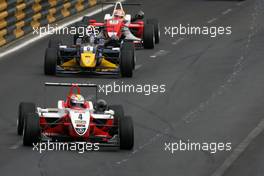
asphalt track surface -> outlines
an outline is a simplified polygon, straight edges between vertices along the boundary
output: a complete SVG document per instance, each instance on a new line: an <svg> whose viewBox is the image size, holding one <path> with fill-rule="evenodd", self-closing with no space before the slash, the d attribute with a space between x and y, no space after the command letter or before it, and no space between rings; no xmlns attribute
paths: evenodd
<svg viewBox="0 0 264 176"><path fill-rule="evenodd" d="M164 142L175 142L179 140L201 142L232 142L232 150L234 150L258 124L263 119L264 109L264 62L263 58L264 26L263 20L264 14L264 0L248 0L244 2L221 0L144 0L144 9L146 17L157 16L162 26L162 36L161 43L153 50L143 50L137 51L137 63L140 67L131 79L120 79L100 77L91 78L87 77L48 77L43 74L43 56L49 38L44 39L9 55L0 61L0 118L0 175L6 176L11 175L39 175L43 176L54 175L93 175L97 176L110 175L125 175L129 176L146 175L211 176L233 152L222 152L213 153L198 151L187 152L179 151L172 154L164 150ZM100 84L106 84L112 81L123 82L127 84L166 84L166 93L147 96L140 94L122 93L104 97L112 104L122 104L127 114L132 115L135 125L135 146L133 151L115 151L87 152L83 154L67 151L38 153L27 147L21 146L21 138L16 135L17 108L20 101L32 101L40 104L43 99L43 85L44 81L69 82L90 82ZM232 176L263 175L263 132L254 139L240 156L227 169L224 175ZM181 23L202 26L206 25L225 26L232 26L232 35L213 38L206 36L183 36L179 41L179 35L173 38L164 34L164 26L176 26ZM102 15L98 14L95 18L102 19Z"/></svg>

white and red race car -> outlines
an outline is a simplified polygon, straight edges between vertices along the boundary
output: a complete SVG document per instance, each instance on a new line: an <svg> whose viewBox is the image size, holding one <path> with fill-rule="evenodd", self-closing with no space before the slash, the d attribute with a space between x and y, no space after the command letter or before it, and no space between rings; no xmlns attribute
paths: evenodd
<svg viewBox="0 0 264 176"><path fill-rule="evenodd" d="M83 17L82 21L76 24L76 27L83 26L81 27L87 26L97 28L100 34L104 36L107 39L109 39L112 45L120 44L123 40L129 41L133 41L137 47L143 47L147 49L153 49L155 45L159 43L160 39L160 24L156 18L147 19L146 22L143 20L145 12L141 11L133 17L129 14L126 14L125 9L124 11L123 5L140 5L142 4L130 3L124 3L118 2L114 3L108 2L103 4L114 4L114 9L112 14L105 14L104 21L99 22L94 19L90 19L90 17L86 16ZM75 42L79 36L78 34L73 37Z"/></svg>
<svg viewBox="0 0 264 176"><path fill-rule="evenodd" d="M88 100L83 100L81 106L74 103L70 102L70 98L74 95L81 95L80 87L93 87L97 90L97 85L91 84L54 83L45 83L45 86L62 86L71 87L66 99L66 101L60 100L59 99L57 108L44 108L36 107L34 103L20 103L19 108L19 112L17 130L18 135L23 135L23 144L26 146L30 146L34 143L45 141L52 141L56 140L67 141L85 141L93 143L98 143L103 146L120 147L120 149L124 149L129 150L133 148L134 142L134 137L133 122L131 116L125 116L122 106L118 105L112 106L108 106L104 100L97 100L97 91L96 94L96 104ZM76 94L73 90L77 90Z"/></svg>

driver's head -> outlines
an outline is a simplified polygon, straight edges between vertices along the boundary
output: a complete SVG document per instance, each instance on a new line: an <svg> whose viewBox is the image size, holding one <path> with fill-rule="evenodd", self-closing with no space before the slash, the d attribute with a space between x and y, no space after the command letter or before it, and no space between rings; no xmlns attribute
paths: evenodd
<svg viewBox="0 0 264 176"><path fill-rule="evenodd" d="M139 19L143 19L144 17L144 13L141 9L136 15L136 18Z"/></svg>
<svg viewBox="0 0 264 176"><path fill-rule="evenodd" d="M126 15L125 14L124 10L120 9L116 9L113 14L115 16L113 17L118 17L122 18Z"/></svg>
<svg viewBox="0 0 264 176"><path fill-rule="evenodd" d="M70 97L70 107L72 108L76 107L80 108L84 108L84 105L85 101L83 96L79 94L72 94Z"/></svg>
<svg viewBox="0 0 264 176"><path fill-rule="evenodd" d="M106 101L102 99L99 99L96 104L96 110L99 112L103 112L107 110L108 106Z"/></svg>
<svg viewBox="0 0 264 176"><path fill-rule="evenodd" d="M95 36L94 35L90 35L90 42L89 40L90 44L95 44Z"/></svg>

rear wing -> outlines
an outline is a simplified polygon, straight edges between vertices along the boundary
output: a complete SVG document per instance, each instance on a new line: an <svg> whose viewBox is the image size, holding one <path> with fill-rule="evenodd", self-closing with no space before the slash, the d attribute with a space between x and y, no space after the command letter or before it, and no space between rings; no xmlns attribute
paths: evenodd
<svg viewBox="0 0 264 176"><path fill-rule="evenodd" d="M115 2L103 2L101 3L102 7L102 13L104 10L104 5L114 5L114 9L115 11L118 7L123 10L123 6L140 6L143 4L141 3L123 3L123 1L119 1ZM113 14L112 15L113 17Z"/></svg>
<svg viewBox="0 0 264 176"><path fill-rule="evenodd" d="M59 83L49 82L45 82L45 86L49 86L60 87L70 87L74 86L83 87L93 87L97 88L99 87L95 84L81 83Z"/></svg>
<svg viewBox="0 0 264 176"><path fill-rule="evenodd" d="M70 91L70 95L72 93L74 88L77 88L78 93L80 93L80 89L78 88L83 87L90 87L95 88L96 92L95 93L95 98L97 101L98 93L98 85L94 84L84 83L61 83L49 82L45 82L45 87L71 87Z"/></svg>
<svg viewBox="0 0 264 176"><path fill-rule="evenodd" d="M102 2L103 5L114 5L118 3L122 3L123 6L134 6L132 5L139 6L143 4L141 3L129 3L115 2Z"/></svg>

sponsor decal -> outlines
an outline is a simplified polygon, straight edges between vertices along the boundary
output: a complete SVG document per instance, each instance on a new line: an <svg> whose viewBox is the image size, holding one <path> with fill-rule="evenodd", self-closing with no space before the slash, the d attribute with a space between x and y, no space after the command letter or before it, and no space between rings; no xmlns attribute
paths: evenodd
<svg viewBox="0 0 264 176"><path fill-rule="evenodd" d="M87 122L84 120L75 120L75 124L78 125L85 125Z"/></svg>

